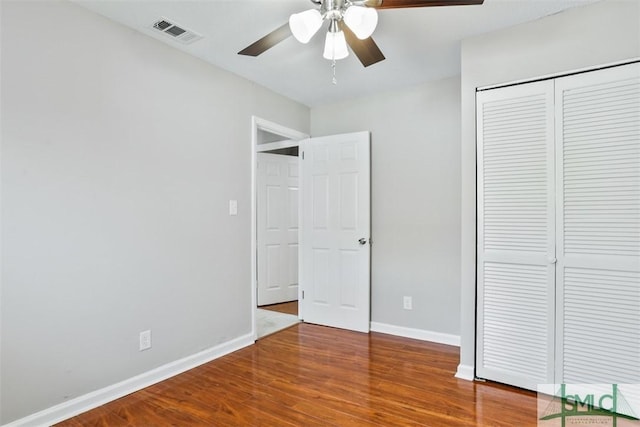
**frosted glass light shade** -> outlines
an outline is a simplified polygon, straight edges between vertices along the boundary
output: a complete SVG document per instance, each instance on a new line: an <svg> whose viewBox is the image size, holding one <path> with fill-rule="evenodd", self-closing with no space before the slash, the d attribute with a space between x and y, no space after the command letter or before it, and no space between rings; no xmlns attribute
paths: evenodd
<svg viewBox="0 0 640 427"><path fill-rule="evenodd" d="M329 31L326 36L323 57L330 60L337 60L345 58L348 56L348 51L346 42L344 34L342 31L333 32Z"/></svg>
<svg viewBox="0 0 640 427"><path fill-rule="evenodd" d="M360 6L350 6L344 14L344 21L359 39L366 39L372 35L377 25L378 19L378 15L376 10L372 8Z"/></svg>
<svg viewBox="0 0 640 427"><path fill-rule="evenodd" d="M298 41L305 44L309 42L313 35L318 31L322 24L322 16L318 10L314 9L311 9L303 12L291 15L289 21L289 25L292 33Z"/></svg>

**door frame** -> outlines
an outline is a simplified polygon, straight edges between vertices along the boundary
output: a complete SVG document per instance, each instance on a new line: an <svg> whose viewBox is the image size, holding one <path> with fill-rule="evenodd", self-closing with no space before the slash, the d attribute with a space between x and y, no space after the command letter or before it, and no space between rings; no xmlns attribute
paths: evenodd
<svg viewBox="0 0 640 427"><path fill-rule="evenodd" d="M251 281L251 315L252 335L254 342L257 338L256 320L257 298L257 153L270 151L283 148L298 147L301 140L311 137L310 135L261 118L254 115L251 121ZM260 131L265 131L283 137L283 141L269 143L259 144L258 136ZM298 298L301 299L301 288L299 285L298 290ZM302 319L302 314L299 307L298 314L299 319ZM300 257L300 248L298 254Z"/></svg>

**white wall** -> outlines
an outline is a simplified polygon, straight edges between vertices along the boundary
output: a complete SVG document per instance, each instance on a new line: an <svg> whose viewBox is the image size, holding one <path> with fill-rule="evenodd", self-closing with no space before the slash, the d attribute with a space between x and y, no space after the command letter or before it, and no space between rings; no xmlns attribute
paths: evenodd
<svg viewBox="0 0 640 427"><path fill-rule="evenodd" d="M475 326L475 268L476 210L475 95L475 89L479 87L564 72L640 56L640 0L606 0L590 5L573 9L529 23L466 40L462 43L462 137L461 167L462 177L462 217L461 270L462 288L461 311L461 370L472 370L474 362Z"/></svg>
<svg viewBox="0 0 640 427"><path fill-rule="evenodd" d="M1 423L17 419L251 332L250 253L250 143L252 114L308 133L309 109L72 4L53 1L37 2L2 1L1 42L2 139L1 180L2 217L1 384ZM138 352L138 333L146 329L153 330L153 349ZM228 216L228 199L238 199L239 216Z"/></svg>
<svg viewBox="0 0 640 427"><path fill-rule="evenodd" d="M311 109L311 131L314 136L370 130L372 135L372 321L395 326L455 335L459 335L460 250L459 246L460 196L460 91L460 78L452 78L407 89L315 108ZM404 295L413 297L413 311L404 310L402 304Z"/></svg>

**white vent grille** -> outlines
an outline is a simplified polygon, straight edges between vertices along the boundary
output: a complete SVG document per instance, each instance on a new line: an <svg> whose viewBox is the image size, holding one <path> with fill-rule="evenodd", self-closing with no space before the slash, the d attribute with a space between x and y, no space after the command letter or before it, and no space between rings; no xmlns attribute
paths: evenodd
<svg viewBox="0 0 640 427"><path fill-rule="evenodd" d="M152 24L152 28L164 34L173 39L185 44L190 44L202 38L203 36L176 23L165 18L161 18Z"/></svg>

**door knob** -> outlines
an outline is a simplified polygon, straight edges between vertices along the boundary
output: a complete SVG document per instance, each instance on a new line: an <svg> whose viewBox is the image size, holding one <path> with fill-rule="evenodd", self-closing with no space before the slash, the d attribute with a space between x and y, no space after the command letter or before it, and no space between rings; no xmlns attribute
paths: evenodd
<svg viewBox="0 0 640 427"><path fill-rule="evenodd" d="M361 244L359 245L365 245L367 241L367 239L365 238L361 238L357 241Z"/></svg>

